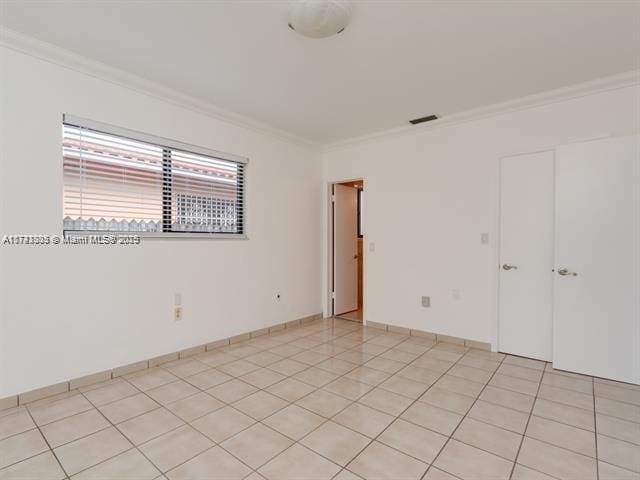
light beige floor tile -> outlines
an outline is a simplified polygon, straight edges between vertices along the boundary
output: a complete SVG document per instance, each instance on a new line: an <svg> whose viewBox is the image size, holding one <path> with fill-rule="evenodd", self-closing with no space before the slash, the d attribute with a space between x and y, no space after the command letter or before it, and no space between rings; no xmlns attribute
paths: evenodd
<svg viewBox="0 0 640 480"><path fill-rule="evenodd" d="M333 480L363 480L358 476L346 469L343 469L335 476Z"/></svg>
<svg viewBox="0 0 640 480"><path fill-rule="evenodd" d="M449 351L434 347L434 348L426 352L424 356L435 359L445 361L453 362L457 362L463 355L460 353L451 352Z"/></svg>
<svg viewBox="0 0 640 480"><path fill-rule="evenodd" d="M456 364L448 371L448 375L452 375L458 377L463 378L470 381L486 384L490 379L493 373L488 371L469 366L464 365Z"/></svg>
<svg viewBox="0 0 640 480"><path fill-rule="evenodd" d="M411 362L416 359L420 355L407 352L402 350L391 348L393 349L388 350L380 355L380 358L384 358L388 359L393 360L407 364Z"/></svg>
<svg viewBox="0 0 640 480"><path fill-rule="evenodd" d="M530 413L536 397L512 391L487 385L480 396L479 399L526 413Z"/></svg>
<svg viewBox="0 0 640 480"><path fill-rule="evenodd" d="M160 474L159 470L154 466L136 449L132 449L103 462L80 473L73 477L73 480L148 480L156 479Z"/></svg>
<svg viewBox="0 0 640 480"><path fill-rule="evenodd" d="M545 474L529 468L519 464L516 464L512 475L511 480L555 480L554 477Z"/></svg>
<svg viewBox="0 0 640 480"><path fill-rule="evenodd" d="M497 373L534 382L539 383L543 375L543 371L541 370L533 369L511 364L502 363L500 367L498 368Z"/></svg>
<svg viewBox="0 0 640 480"><path fill-rule="evenodd" d="M525 437L518 457L517 462L527 467L560 479L573 479L596 480L596 464L594 459L568 450L564 449L527 437Z"/></svg>
<svg viewBox="0 0 640 480"><path fill-rule="evenodd" d="M482 422L469 418L465 418L455 432L453 438L467 444L484 450L511 461L515 461L522 439L522 435Z"/></svg>
<svg viewBox="0 0 640 480"><path fill-rule="evenodd" d="M167 384L147 391L146 394L159 403L165 405L198 393L198 389L183 380L178 380L178 381Z"/></svg>
<svg viewBox="0 0 640 480"><path fill-rule="evenodd" d="M208 394L203 392L202 392L166 405L166 408L171 411L183 420L187 422L190 422L211 412L225 406L225 404Z"/></svg>
<svg viewBox="0 0 640 480"><path fill-rule="evenodd" d="M398 375L394 375L380 384L379 387L384 389L412 399L414 400L421 396L429 387L428 385L408 379Z"/></svg>
<svg viewBox="0 0 640 480"><path fill-rule="evenodd" d="M452 392L469 396L474 398L478 396L484 388L484 384L478 383L461 378L446 374L438 380L434 385L435 386Z"/></svg>
<svg viewBox="0 0 640 480"><path fill-rule="evenodd" d="M593 385L591 380L579 379L569 377L548 372L545 372L544 376L542 379L542 384L548 385L559 388L564 388L582 393L591 394L593 393Z"/></svg>
<svg viewBox="0 0 640 480"><path fill-rule="evenodd" d="M230 363L226 363L217 367L218 369L225 373L234 377L238 377L244 375L261 367L245 360L240 359Z"/></svg>
<svg viewBox="0 0 640 480"><path fill-rule="evenodd" d="M245 357L245 360L260 366L265 367L269 365L278 361L282 360L282 357L266 351L261 351Z"/></svg>
<svg viewBox="0 0 640 480"><path fill-rule="evenodd" d="M304 350L298 347L286 344L283 344L273 348L269 349L269 353L270 352L283 357L290 357L302 352ZM316 348L318 347L313 347Z"/></svg>
<svg viewBox="0 0 640 480"><path fill-rule="evenodd" d="M392 374L396 373L407 365L404 363L378 357L377 357L364 364L365 367L371 368Z"/></svg>
<svg viewBox="0 0 640 480"><path fill-rule="evenodd" d="M132 447L131 443L119 432L112 427L54 449L54 452L65 470L69 475L73 475L81 471L126 451Z"/></svg>
<svg viewBox="0 0 640 480"><path fill-rule="evenodd" d="M494 373L500 365L499 361L486 360L472 356L467 355L461 359L457 364L469 366L487 371L491 373Z"/></svg>
<svg viewBox="0 0 640 480"><path fill-rule="evenodd" d="M287 358L279 361L268 366L268 368L277 372L285 376L290 376L300 372L309 368L309 365L304 363L300 362Z"/></svg>
<svg viewBox="0 0 640 480"><path fill-rule="evenodd" d="M439 469L435 467L431 466L422 480L459 480L458 478Z"/></svg>
<svg viewBox="0 0 640 480"><path fill-rule="evenodd" d="M633 404L640 406L640 390L638 390L627 388L622 388L608 384L598 382L594 384L594 390L596 396Z"/></svg>
<svg viewBox="0 0 640 480"><path fill-rule="evenodd" d="M129 419L147 412L159 407L160 405L152 399L143 393L141 393L110 403L98 409L114 424L120 423Z"/></svg>
<svg viewBox="0 0 640 480"><path fill-rule="evenodd" d="M240 480L245 478L252 470L219 447L214 447L200 454L183 464L178 466L167 473L167 479L172 480Z"/></svg>
<svg viewBox="0 0 640 480"><path fill-rule="evenodd" d="M592 411L594 410L594 400L593 395L577 392L570 390L549 386L551 385L541 384L538 396L544 399Z"/></svg>
<svg viewBox="0 0 640 480"><path fill-rule="evenodd" d="M503 363L508 364L529 368L537 370L544 370L546 365L544 361L508 355L505 358Z"/></svg>
<svg viewBox="0 0 640 480"><path fill-rule="evenodd" d="M386 414L357 403L354 403L338 414L332 419L337 423L350 428L367 436L373 438L379 434L394 420L393 416Z"/></svg>
<svg viewBox="0 0 640 480"><path fill-rule="evenodd" d="M318 390L297 401L296 404L322 416L328 418L332 417L352 403L351 401L329 392L322 390Z"/></svg>
<svg viewBox="0 0 640 480"><path fill-rule="evenodd" d="M597 439L598 445L598 458L603 461L622 468L638 473L640 473L640 446L619 440L599 434Z"/></svg>
<svg viewBox="0 0 640 480"><path fill-rule="evenodd" d="M256 392L259 389L237 379L235 379L228 382L215 386L205 391L218 399L226 403L232 403L252 394Z"/></svg>
<svg viewBox="0 0 640 480"><path fill-rule="evenodd" d="M528 415L521 412L494 404L478 400L471 409L468 414L469 417L512 431L519 434L523 434L527 423Z"/></svg>
<svg viewBox="0 0 640 480"><path fill-rule="evenodd" d="M278 397L263 391L259 391L234 403L233 406L237 409L257 420L261 420L281 409L285 407L288 402Z"/></svg>
<svg viewBox="0 0 640 480"><path fill-rule="evenodd" d="M389 347L374 344L370 343L365 343L359 347L358 346L358 350L364 353L370 354L373 355L378 355L389 349Z"/></svg>
<svg viewBox="0 0 640 480"><path fill-rule="evenodd" d="M202 371L192 376L186 377L185 381L194 386L200 389L205 390L234 379L233 377L216 369L207 369L209 370Z"/></svg>
<svg viewBox="0 0 640 480"><path fill-rule="evenodd" d="M22 461L11 466L0 470L0 480L61 480L67 478L54 456L49 450L38 455Z"/></svg>
<svg viewBox="0 0 640 480"><path fill-rule="evenodd" d="M598 413L638 423L640 423L640 406L630 404L596 396L595 398L596 410Z"/></svg>
<svg viewBox="0 0 640 480"><path fill-rule="evenodd" d="M84 395L91 403L97 407L102 406L107 404L139 393L139 390L125 380L119 380L99 388L94 389L84 393Z"/></svg>
<svg viewBox="0 0 640 480"><path fill-rule="evenodd" d="M308 350L302 352L291 357L292 360L303 363L310 366L315 365L329 358L328 355ZM279 361L282 358L278 358Z"/></svg>
<svg viewBox="0 0 640 480"><path fill-rule="evenodd" d="M183 378L197 374L210 368L210 366L197 360L190 358L181 359L163 364L162 367L178 377Z"/></svg>
<svg viewBox="0 0 640 480"><path fill-rule="evenodd" d="M316 387L307 384L292 377L289 377L282 381L272 385L266 389L266 391L283 399L290 402L294 402L305 396L315 390Z"/></svg>
<svg viewBox="0 0 640 480"><path fill-rule="evenodd" d="M343 360L359 365L363 364L374 358L374 355L369 354L358 350L349 350L336 356L337 359Z"/></svg>
<svg viewBox="0 0 640 480"><path fill-rule="evenodd" d="M396 375L430 386L434 383L440 378L441 374L425 368L420 367L410 364L405 367L399 371Z"/></svg>
<svg viewBox="0 0 640 480"><path fill-rule="evenodd" d="M268 368L262 368L239 377L239 379L260 389L264 389L288 377Z"/></svg>
<svg viewBox="0 0 640 480"><path fill-rule="evenodd" d="M595 437L594 432L581 429L561 423L535 416L531 416L526 432L526 436L539 440L588 456L595 457L596 452Z"/></svg>
<svg viewBox="0 0 640 480"><path fill-rule="evenodd" d="M450 436L464 416L421 402L416 402L411 406L402 414L401 418L405 419L411 422L447 436Z"/></svg>
<svg viewBox="0 0 640 480"><path fill-rule="evenodd" d="M212 367L217 367L224 364L233 362L237 361L237 357L223 352L218 349L212 351L197 355L195 358L199 361L208 365Z"/></svg>
<svg viewBox="0 0 640 480"><path fill-rule="evenodd" d="M434 463L434 466L444 471L452 474L464 480L471 479L475 480L479 479L508 480L511 473L513 463L490 453L462 443L452 439L447 444Z"/></svg>
<svg viewBox="0 0 640 480"><path fill-rule="evenodd" d="M434 386L425 392L419 399L419 401L463 415L466 414L473 404L475 399L471 397L453 392Z"/></svg>
<svg viewBox="0 0 640 480"><path fill-rule="evenodd" d="M421 478L429 465L406 455L378 442L374 441L359 455L348 465L348 469L360 476L367 479L410 480L414 479L417 480Z"/></svg>
<svg viewBox="0 0 640 480"><path fill-rule="evenodd" d="M323 387L323 389L354 401L361 397L366 393L372 389L373 386L343 377L341 377Z"/></svg>
<svg viewBox="0 0 640 480"><path fill-rule="evenodd" d="M93 409L46 425L41 427L41 431L51 447L54 448L109 427L110 424L98 410Z"/></svg>
<svg viewBox="0 0 640 480"><path fill-rule="evenodd" d="M439 374L443 374L453 366L453 362L444 361L433 358L423 356L416 359L411 365L418 367L427 369Z"/></svg>
<svg viewBox="0 0 640 480"><path fill-rule="evenodd" d="M592 411L587 410L539 398L536 401L533 411L534 415L563 423L587 430L594 431L594 416Z"/></svg>
<svg viewBox="0 0 640 480"><path fill-rule="evenodd" d="M167 432L184 424L185 423L172 413L163 408L159 408L128 420L118 425L118 429L132 442L136 445L138 445Z"/></svg>
<svg viewBox="0 0 640 480"><path fill-rule="evenodd" d="M332 479L340 469L340 467L299 444L295 444L258 470L264 477L270 480L298 480L302 479L325 480Z"/></svg>
<svg viewBox="0 0 640 480"><path fill-rule="evenodd" d="M374 386L378 385L391 376L391 374L378 370L373 369L365 366L361 366L347 373L344 377L363 383Z"/></svg>
<svg viewBox="0 0 640 480"><path fill-rule="evenodd" d="M144 444L139 447L142 453L157 467L162 471L165 472L205 451L214 445L212 441L190 426L185 425L152 440Z"/></svg>
<svg viewBox="0 0 640 480"><path fill-rule="evenodd" d="M358 365L353 363L338 359L334 358L330 358L316 365L317 368L328 371L335 374L339 375L343 375L350 371L351 371L358 367Z"/></svg>
<svg viewBox="0 0 640 480"><path fill-rule="evenodd" d="M17 434L0 441L0 469L8 466L48 450L45 440L36 428L31 430Z"/></svg>
<svg viewBox="0 0 640 480"><path fill-rule="evenodd" d="M622 382L597 377L593 377L593 381L596 383L612 386L619 388L624 388L637 391L640 391L640 385Z"/></svg>
<svg viewBox="0 0 640 480"><path fill-rule="evenodd" d="M414 400L381 388L375 388L357 401L360 403L394 416L400 415Z"/></svg>
<svg viewBox="0 0 640 480"><path fill-rule="evenodd" d="M539 383L500 374L496 373L490 381L488 385L509 390L527 395L534 396L536 395L538 389Z"/></svg>
<svg viewBox="0 0 640 480"><path fill-rule="evenodd" d="M270 416L264 419L262 422L277 431L296 441L303 437L326 421L326 419L316 414L302 408L296 405L289 405L289 406Z"/></svg>
<svg viewBox="0 0 640 480"><path fill-rule="evenodd" d="M124 377L128 382L132 384L141 391L146 391L177 380L179 378L164 369L157 367L137 372L127 375Z"/></svg>
<svg viewBox="0 0 640 480"><path fill-rule="evenodd" d="M600 414L596 414L597 428L598 433L621 440L640 445L640 424L623 420L613 417Z"/></svg>
<svg viewBox="0 0 640 480"><path fill-rule="evenodd" d="M329 383L339 377L341 375L324 370L315 367L311 367L293 376L295 378L303 382L316 387L321 387Z"/></svg>
<svg viewBox="0 0 640 480"><path fill-rule="evenodd" d="M634 472L629 471L613 465L600 461L599 460L598 465L599 480L640 480L640 473Z"/></svg>
<svg viewBox="0 0 640 480"><path fill-rule="evenodd" d="M31 417L26 409L17 409L14 413L0 417L0 440L16 434L24 432L36 427Z"/></svg>
<svg viewBox="0 0 640 480"><path fill-rule="evenodd" d="M33 406L29 405L28 408L33 418L38 425L45 425L54 421L59 420L94 408L88 400L81 394L76 394L56 401L40 404Z"/></svg>
<svg viewBox="0 0 640 480"><path fill-rule="evenodd" d="M365 436L332 421L328 421L317 429L312 432L299 442L334 462L344 467L370 443L370 439Z"/></svg>
<svg viewBox="0 0 640 480"><path fill-rule="evenodd" d="M257 469L286 449L293 443L290 439L263 425L258 423L225 441L220 445L226 450L252 468Z"/></svg>
<svg viewBox="0 0 640 480"><path fill-rule="evenodd" d="M416 425L401 419L397 419L378 437L378 441L427 463L431 463L437 455L447 440L447 437Z"/></svg>
<svg viewBox="0 0 640 480"><path fill-rule="evenodd" d="M221 442L254 424L255 420L241 412L231 407L227 406L204 416L192 422L192 426L216 442Z"/></svg>

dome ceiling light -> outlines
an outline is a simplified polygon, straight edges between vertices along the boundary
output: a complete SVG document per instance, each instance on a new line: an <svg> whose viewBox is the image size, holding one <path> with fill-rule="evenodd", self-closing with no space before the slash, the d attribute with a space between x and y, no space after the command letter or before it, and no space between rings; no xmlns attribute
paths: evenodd
<svg viewBox="0 0 640 480"><path fill-rule="evenodd" d="M352 9L350 3L345 0L296 0L290 4L289 9L288 24L291 29L307 37L316 38L322 38L331 36L342 32L346 27L349 21Z"/></svg>

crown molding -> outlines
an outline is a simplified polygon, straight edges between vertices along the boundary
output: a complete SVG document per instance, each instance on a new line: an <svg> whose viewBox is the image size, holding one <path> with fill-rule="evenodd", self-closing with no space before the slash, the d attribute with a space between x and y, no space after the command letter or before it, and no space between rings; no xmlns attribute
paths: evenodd
<svg viewBox="0 0 640 480"><path fill-rule="evenodd" d="M228 110L223 109L211 103L101 62L95 61L49 43L36 39L0 25L0 46L58 65L63 67L140 93L242 128L273 137L286 142L309 148L320 150L320 145L310 140L252 119Z"/></svg>
<svg viewBox="0 0 640 480"><path fill-rule="evenodd" d="M326 153L364 144L378 140L423 133L429 131L509 113L565 101L604 92L628 87L640 84L640 69L595 80L520 98L450 115L432 122L416 125L406 125L330 143L323 145L322 152Z"/></svg>

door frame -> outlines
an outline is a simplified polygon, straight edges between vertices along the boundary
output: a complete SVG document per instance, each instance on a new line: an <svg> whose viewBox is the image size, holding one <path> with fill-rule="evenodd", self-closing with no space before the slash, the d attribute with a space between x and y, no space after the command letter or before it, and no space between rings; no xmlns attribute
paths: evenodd
<svg viewBox="0 0 640 480"><path fill-rule="evenodd" d="M359 181L363 181L363 189L366 188L366 181L363 176L358 178L349 178L341 180L331 181L327 183L327 217L328 221L327 228L328 233L327 240L327 279L326 290L327 294L325 300L327 303L329 316L333 317L335 313L333 297L334 285L334 203L333 189L335 185L350 182ZM362 294L363 298L362 303L362 322L365 326L367 322L367 302L366 273L367 269L366 240L367 231L366 224L366 218L368 209L364 209L361 219L362 227L362 241L363 245L362 252Z"/></svg>

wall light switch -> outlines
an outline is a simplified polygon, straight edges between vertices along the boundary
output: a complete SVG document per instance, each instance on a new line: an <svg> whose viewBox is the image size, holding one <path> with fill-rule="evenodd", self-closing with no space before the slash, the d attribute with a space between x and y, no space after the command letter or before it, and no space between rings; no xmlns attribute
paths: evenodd
<svg viewBox="0 0 640 480"><path fill-rule="evenodd" d="M430 307L430 297L428 296L422 296L421 299L421 303L423 307Z"/></svg>
<svg viewBox="0 0 640 480"><path fill-rule="evenodd" d="M370 242L369 245L369 250L370 252L374 252L375 250L375 244L374 242Z"/></svg>
<svg viewBox="0 0 640 480"><path fill-rule="evenodd" d="M174 298L174 305L178 306L181 305L182 305L182 298L181 293L175 293Z"/></svg>
<svg viewBox="0 0 640 480"><path fill-rule="evenodd" d="M461 296L461 294L460 289L455 288L457 289L452 289L451 294L453 300L460 300Z"/></svg>
<svg viewBox="0 0 640 480"><path fill-rule="evenodd" d="M488 244L489 242L489 234L487 233L481 233L481 244Z"/></svg>

